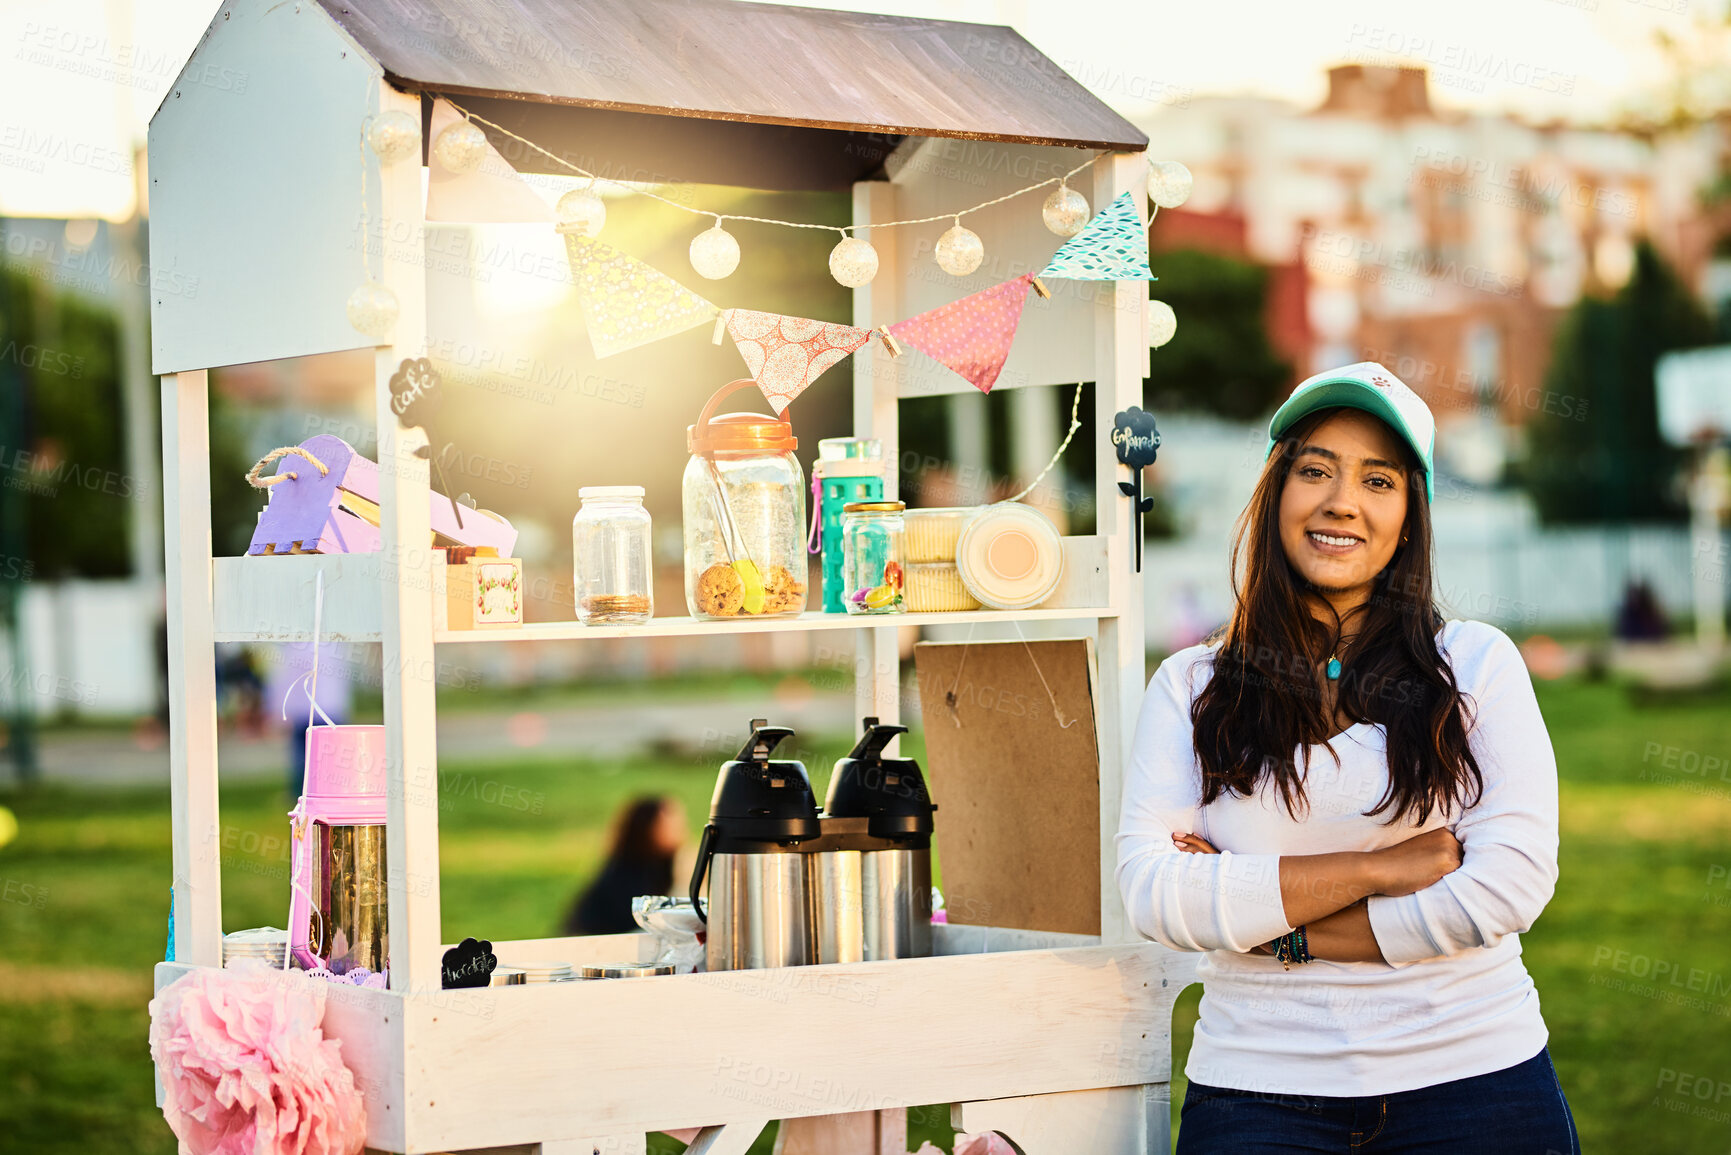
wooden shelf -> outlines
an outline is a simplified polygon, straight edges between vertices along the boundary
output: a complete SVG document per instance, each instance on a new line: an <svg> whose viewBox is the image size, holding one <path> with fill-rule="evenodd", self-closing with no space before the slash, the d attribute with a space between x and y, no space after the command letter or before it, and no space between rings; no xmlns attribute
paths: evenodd
<svg viewBox="0 0 1731 1155"><path fill-rule="evenodd" d="M1196 959L1148 942L1086 946L1087 938L979 927L934 927L939 946L966 952L910 959L585 982L406 993L331 986L323 1030L342 1042L342 1057L367 1092L367 1143L381 1152L443 1152L539 1142L563 1150L644 1150L612 1143L568 1142L591 1136L631 1136L678 1127L738 1124L753 1137L772 1118L1160 1084L1170 1080L1171 1051L1162 1030L1177 996L1194 978ZM636 934L596 938L495 943L500 962L642 958L655 946ZM154 977L158 991L191 968L181 963L160 963Z"/></svg>
<svg viewBox="0 0 1731 1155"><path fill-rule="evenodd" d="M459 630L435 630L435 643L554 641L646 637L692 636L864 629L907 626L961 625L1051 620L1087 620L1117 616L1117 610L1102 608L1038 608L1020 611L987 611L861 615L809 612L794 616L709 621L682 617L658 617L639 625L586 626L577 622L532 623L521 627Z"/></svg>
<svg viewBox="0 0 1731 1155"><path fill-rule="evenodd" d="M1107 578L1116 539L1080 535L1063 539L1066 576L1045 606L1027 610L855 615L815 612L786 617L704 621L682 616L657 617L641 625L585 626L575 621L533 623L522 627L454 630L441 627L445 577L443 564L403 580L424 582L434 599L433 639L437 643L560 641L869 629L896 626L931 626L1112 618L1120 612L1106 605L1111 599ZM324 593L322 632L325 641L372 643L381 641L381 598L384 585L403 577L379 554L360 554L218 557L211 564L214 639L223 642L302 642L311 640L316 589L322 577Z"/></svg>

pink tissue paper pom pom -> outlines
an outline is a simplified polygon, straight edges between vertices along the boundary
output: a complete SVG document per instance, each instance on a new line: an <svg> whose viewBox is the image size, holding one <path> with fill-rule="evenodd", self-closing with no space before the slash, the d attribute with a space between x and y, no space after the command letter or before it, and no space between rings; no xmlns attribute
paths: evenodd
<svg viewBox="0 0 1731 1155"><path fill-rule="evenodd" d="M998 1132L989 1131L976 1134L956 1134L954 1146L954 1155L1016 1155L1015 1150Z"/></svg>
<svg viewBox="0 0 1731 1155"><path fill-rule="evenodd" d="M341 1041L324 1038L322 1027L327 984L255 963L228 970L195 968L151 1000L150 1048L164 1087L163 1113L183 1152L192 1155L356 1155L364 1146L365 1122L362 1096L340 1055Z"/></svg>

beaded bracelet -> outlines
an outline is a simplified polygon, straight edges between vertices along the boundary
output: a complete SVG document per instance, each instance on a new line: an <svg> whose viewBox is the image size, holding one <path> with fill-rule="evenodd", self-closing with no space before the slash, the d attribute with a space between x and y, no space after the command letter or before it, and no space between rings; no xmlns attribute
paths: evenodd
<svg viewBox="0 0 1731 1155"><path fill-rule="evenodd" d="M1284 970L1290 970L1293 963L1303 964L1314 960L1310 952L1304 926L1299 926L1289 933L1279 937L1271 944L1274 957L1281 961Z"/></svg>

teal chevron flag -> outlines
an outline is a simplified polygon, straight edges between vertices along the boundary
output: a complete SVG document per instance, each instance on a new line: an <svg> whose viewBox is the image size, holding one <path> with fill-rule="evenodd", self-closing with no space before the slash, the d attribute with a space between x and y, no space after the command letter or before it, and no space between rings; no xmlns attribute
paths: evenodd
<svg viewBox="0 0 1731 1155"><path fill-rule="evenodd" d="M1092 280L1155 279L1149 266L1146 228L1131 193L1126 191L1089 222L1082 231L1059 248L1048 265L1039 275L1043 277Z"/></svg>

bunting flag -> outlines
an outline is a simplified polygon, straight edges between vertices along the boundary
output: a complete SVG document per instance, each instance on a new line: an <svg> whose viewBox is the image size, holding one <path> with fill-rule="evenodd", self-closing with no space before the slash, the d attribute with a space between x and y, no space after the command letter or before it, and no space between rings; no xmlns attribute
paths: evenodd
<svg viewBox="0 0 1731 1155"><path fill-rule="evenodd" d="M588 335L597 357L603 358L686 331L716 318L718 307L642 261L621 252L606 243L568 234L566 240L573 281L587 324Z"/></svg>
<svg viewBox="0 0 1731 1155"><path fill-rule="evenodd" d="M1029 289L1034 282L1034 274L1026 274L890 326L889 332L947 366L987 394L999 377L1010 350Z"/></svg>
<svg viewBox="0 0 1731 1155"><path fill-rule="evenodd" d="M1149 266L1147 232L1136 202L1127 190L1090 221L1083 230L1060 247L1040 275L1067 279L1096 280L1155 279Z"/></svg>
<svg viewBox="0 0 1731 1155"><path fill-rule="evenodd" d="M866 344L874 330L767 312L734 308L722 313L727 328L758 386L778 416L817 376Z"/></svg>

